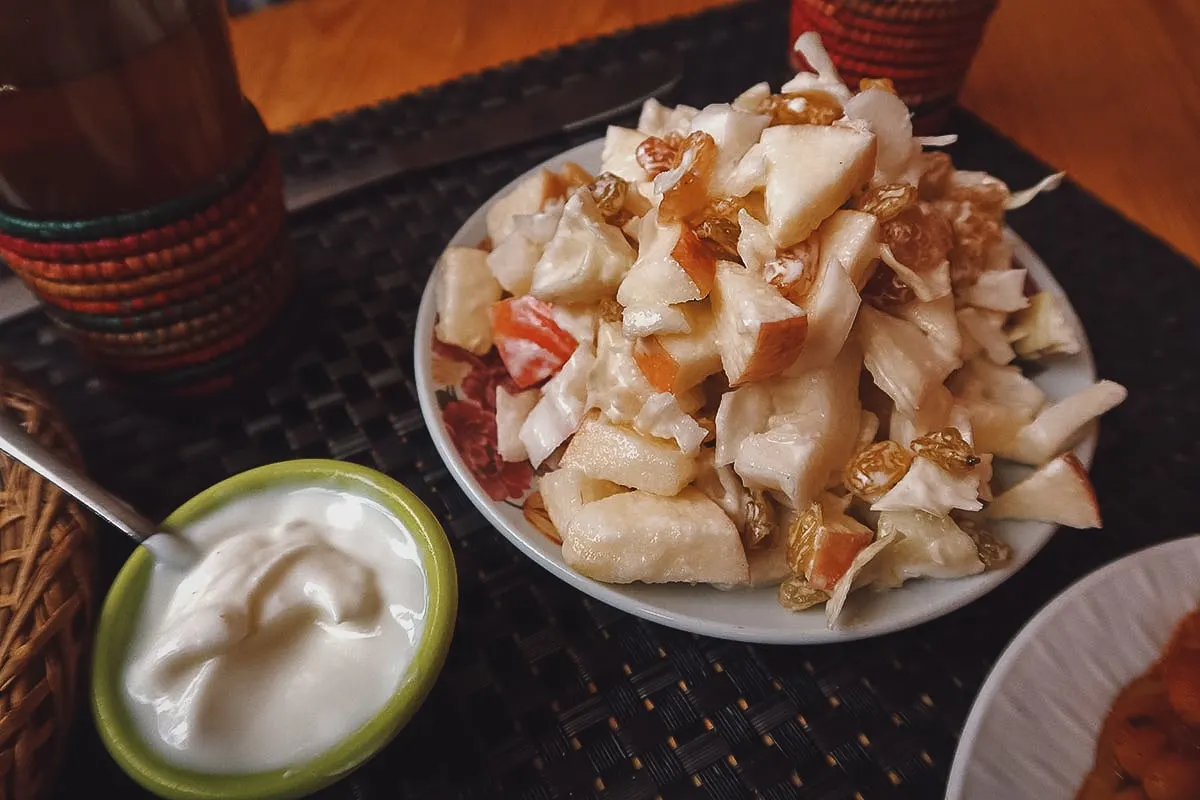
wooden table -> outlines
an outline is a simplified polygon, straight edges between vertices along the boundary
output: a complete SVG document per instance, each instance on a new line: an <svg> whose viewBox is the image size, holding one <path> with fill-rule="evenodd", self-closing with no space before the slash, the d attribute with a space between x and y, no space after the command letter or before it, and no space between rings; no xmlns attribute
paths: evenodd
<svg viewBox="0 0 1200 800"><path fill-rule="evenodd" d="M1000 0L961 99L969 109L1200 263L1200 47L1200 3L1190 0ZM233 36L244 87L273 129L280 130L570 42L718 5L727 0L399 0L294 0L234 21Z"/></svg>

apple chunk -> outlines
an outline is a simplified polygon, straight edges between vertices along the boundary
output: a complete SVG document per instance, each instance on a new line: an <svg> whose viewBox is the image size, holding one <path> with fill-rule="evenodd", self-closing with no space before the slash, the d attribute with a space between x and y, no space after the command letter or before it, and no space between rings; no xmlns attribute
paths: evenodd
<svg viewBox="0 0 1200 800"><path fill-rule="evenodd" d="M611 424L598 414L586 418L568 445L561 462L562 467L579 469L590 477L665 496L677 494L694 479L697 470L696 457L684 454L674 442L643 435L629 427Z"/></svg>
<svg viewBox="0 0 1200 800"><path fill-rule="evenodd" d="M706 378L720 371L722 367L713 314L707 303L699 302L678 306L688 322L689 332L681 334L662 334L639 339L632 353L638 365L647 378L659 391L681 393L696 386Z"/></svg>
<svg viewBox="0 0 1200 800"><path fill-rule="evenodd" d="M821 225L817 232L820 240L821 261L836 261L847 271L857 290L861 292L871 275L879 253L880 233L878 218L869 213L853 210L839 210L830 215Z"/></svg>
<svg viewBox="0 0 1200 800"><path fill-rule="evenodd" d="M722 364L731 386L768 378L781 372L795 362L804 346L808 328L808 320L804 311L783 297L778 290L739 265L721 261L717 267L712 300Z"/></svg>
<svg viewBox="0 0 1200 800"><path fill-rule="evenodd" d="M541 210L546 200L561 195L562 183L559 178L548 170L542 169L535 175L530 177L520 184L511 192L493 203L486 213L486 228L493 245L497 245L507 239L514 229L514 216L533 214Z"/></svg>
<svg viewBox="0 0 1200 800"><path fill-rule="evenodd" d="M580 470L563 468L542 475L538 480L538 486L551 521L561 537L578 511L588 504L624 491L622 487L607 481L590 478Z"/></svg>
<svg viewBox="0 0 1200 800"><path fill-rule="evenodd" d="M1073 453L1065 453L1042 466L1023 480L997 496L985 511L989 517L1000 519L1034 520L1079 528L1100 528L1102 523L1095 493L1085 469Z"/></svg>
<svg viewBox="0 0 1200 800"><path fill-rule="evenodd" d="M435 329L436 336L439 341L460 347L477 355L483 355L491 349L493 341L488 311L491 305L500 299L502 292L501 286L494 278L487 264L487 254L479 249L453 246L446 249L435 269L435 282L438 317Z"/></svg>
<svg viewBox="0 0 1200 800"><path fill-rule="evenodd" d="M748 565L737 528L720 507L698 490L689 487L674 497L663 497L640 491L618 494L584 505L574 516L563 536L562 556L567 565L583 575L608 583L663 583L672 582L742 584L749 580Z"/></svg>
<svg viewBox="0 0 1200 800"><path fill-rule="evenodd" d="M558 303L592 303L612 296L633 263L636 254L620 230L604 221L590 193L580 191L568 200L554 235L533 270L530 293L541 300Z"/></svg>
<svg viewBox="0 0 1200 800"><path fill-rule="evenodd" d="M810 125L783 125L765 129L760 140L766 165L765 203L770 231L779 248L787 248L805 239L825 219L838 210L854 191L868 183L874 172L875 138L871 133L848 127Z"/></svg>
<svg viewBox="0 0 1200 800"><path fill-rule="evenodd" d="M624 307L640 307L676 304L705 298L711 290L716 261L710 250L691 229L679 223L664 224L659 222L655 211L651 211L643 218L640 228L640 250L637 258L622 282L617 294L617 300Z"/></svg>
<svg viewBox="0 0 1200 800"><path fill-rule="evenodd" d="M634 182L646 181L649 177L637 161L636 154L639 145L648 138L646 134L639 131L617 126L608 126L602 153L601 173L610 173L627 181Z"/></svg>

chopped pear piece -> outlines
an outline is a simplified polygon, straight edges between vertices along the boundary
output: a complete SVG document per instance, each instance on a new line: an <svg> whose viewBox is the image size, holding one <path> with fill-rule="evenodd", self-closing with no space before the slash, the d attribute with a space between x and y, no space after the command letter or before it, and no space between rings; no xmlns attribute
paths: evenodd
<svg viewBox="0 0 1200 800"><path fill-rule="evenodd" d="M488 309L502 296L502 289L488 268L486 252L480 249L452 246L444 251L435 269L438 320L434 332L439 341L460 347L477 355L486 354L492 348L492 336Z"/></svg>
<svg viewBox="0 0 1200 800"><path fill-rule="evenodd" d="M636 254L619 229L604 222L590 193L581 190L570 197L566 205L554 237L546 247L533 272L530 294L547 302L581 303L595 302L612 296L632 265Z"/></svg>
<svg viewBox="0 0 1200 800"><path fill-rule="evenodd" d="M519 233L515 231L494 248L486 257L487 264L496 280L505 291L515 296L527 295L531 286L534 267L540 258L544 249L542 245L531 241Z"/></svg>
<svg viewBox="0 0 1200 800"><path fill-rule="evenodd" d="M538 477L538 486L551 521L561 537L578 511L585 505L625 491L622 487L608 481L592 479L578 469L561 468Z"/></svg>
<svg viewBox="0 0 1200 800"><path fill-rule="evenodd" d="M601 158L601 173L610 173L627 181L634 182L646 181L649 177L637 161L636 152L640 144L648 138L646 134L639 131L617 126L608 126Z"/></svg>
<svg viewBox="0 0 1200 800"><path fill-rule="evenodd" d="M541 210L546 201L562 194L562 181L548 170L543 169L521 183L511 192L493 203L486 213L486 225L488 236L495 246L509 237L513 230L515 216L533 214Z"/></svg>
<svg viewBox="0 0 1200 800"><path fill-rule="evenodd" d="M874 168L875 138L871 133L844 127L809 125L784 125L765 129L761 135L762 156L766 164L765 202L770 232L778 247L787 248L803 240L844 203L855 190L867 184Z"/></svg>
<svg viewBox="0 0 1200 800"><path fill-rule="evenodd" d="M805 306L808 317L808 326L805 343L799 356L783 373L789 376L798 375L830 365L843 349L852 329L860 305L861 299L849 275L839 262L822 258L814 285Z"/></svg>
<svg viewBox="0 0 1200 800"><path fill-rule="evenodd" d="M808 318L801 309L782 297L777 289L751 274L744 267L728 262L720 262L717 267L711 305L717 322L718 339L723 367L731 386L766 378L781 372L794 362L804 346L808 325Z"/></svg>
<svg viewBox="0 0 1200 800"><path fill-rule="evenodd" d="M739 448L733 467L748 488L776 492L793 508L803 508L814 499L823 487L829 470L825 469L824 448L816 437L794 425L786 425L746 437Z"/></svg>
<svg viewBox="0 0 1200 800"><path fill-rule="evenodd" d="M697 467L695 456L684 454L675 443L641 434L629 427L611 424L600 416L586 418L568 445L560 466L579 469L592 478L606 480L635 489L666 496L676 495L694 479Z"/></svg>
<svg viewBox="0 0 1200 800"><path fill-rule="evenodd" d="M711 252L691 229L679 223L660 224L656 211L651 211L642 220L640 231L640 249L636 259L621 283L616 296L619 303L626 308L677 304L705 298L711 290L716 262Z"/></svg>
<svg viewBox="0 0 1200 800"><path fill-rule="evenodd" d="M715 320L707 303L689 303L678 307L688 320L689 333L656 335L641 339L634 345L633 356L651 384L661 391L682 393L698 385L706 378L721 371L722 366L715 328Z"/></svg>
<svg viewBox="0 0 1200 800"><path fill-rule="evenodd" d="M528 416L539 401L541 393L538 389L532 389L512 395L501 386L496 387L496 400L497 451L504 461L512 462L528 460L528 454L525 445L520 438L520 430Z"/></svg>
<svg viewBox="0 0 1200 800"><path fill-rule="evenodd" d="M998 495L986 510L987 516L997 519L1034 520L1077 528L1100 528L1102 523L1095 492L1085 469L1073 453L1065 453L1042 466L1020 482Z"/></svg>
<svg viewBox="0 0 1200 800"><path fill-rule="evenodd" d="M674 582L740 584L749 581L748 565L737 529L720 507L696 489L688 487L672 498L639 491L617 494L585 505L576 513L563 535L562 557L568 566L586 576L608 583L659 583Z"/></svg>
<svg viewBox="0 0 1200 800"><path fill-rule="evenodd" d="M715 457L718 465L733 464L744 441L749 437L767 430L772 409L772 401L769 391L759 385L748 385L723 394L715 417L716 437Z"/></svg>
<svg viewBox="0 0 1200 800"><path fill-rule="evenodd" d="M873 272L879 250L880 232L878 218L873 214L852 210L837 210L821 224L817 232L820 239L821 260L837 261L849 275L857 290L861 292Z"/></svg>

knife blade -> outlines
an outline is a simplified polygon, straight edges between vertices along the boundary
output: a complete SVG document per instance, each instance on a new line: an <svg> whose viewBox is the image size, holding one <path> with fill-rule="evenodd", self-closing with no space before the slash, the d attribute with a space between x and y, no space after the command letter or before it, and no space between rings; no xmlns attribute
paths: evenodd
<svg viewBox="0 0 1200 800"><path fill-rule="evenodd" d="M498 151L559 133L573 131L636 109L647 99L664 95L677 85L682 76L682 69L677 62L662 61L626 67L608 74L575 81L562 88L533 94L524 100L479 112L467 118L433 130L417 140L398 143L356 165L314 178L294 177L284 181L285 207L290 214L299 213L361 189L404 174Z"/></svg>

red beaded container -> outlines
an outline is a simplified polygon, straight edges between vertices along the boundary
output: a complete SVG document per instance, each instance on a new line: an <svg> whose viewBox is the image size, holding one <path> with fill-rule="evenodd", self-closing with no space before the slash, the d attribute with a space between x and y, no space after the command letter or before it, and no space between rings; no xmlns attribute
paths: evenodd
<svg viewBox="0 0 1200 800"><path fill-rule="evenodd" d="M792 0L791 40L808 31L816 31L847 84L854 88L862 78L889 78L914 114L914 127L921 133L938 133L957 95L977 49L987 21L997 0ZM797 69L808 68L796 53L792 60Z"/></svg>

